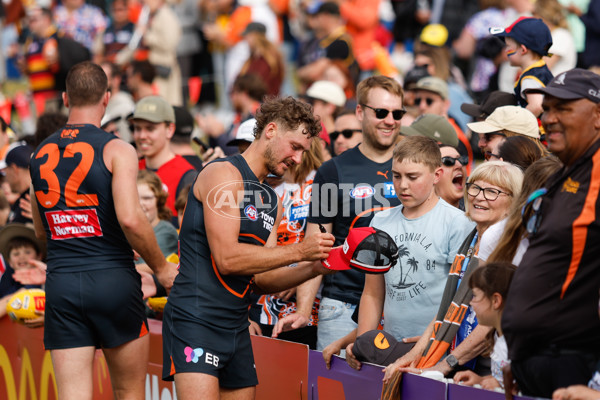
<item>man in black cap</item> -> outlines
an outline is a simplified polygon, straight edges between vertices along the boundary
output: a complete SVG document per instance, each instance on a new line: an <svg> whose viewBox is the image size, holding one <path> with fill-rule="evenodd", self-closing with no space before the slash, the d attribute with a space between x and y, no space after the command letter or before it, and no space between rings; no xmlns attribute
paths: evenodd
<svg viewBox="0 0 600 400"><path fill-rule="evenodd" d="M582 69L573 69L557 76L544 88L531 89L533 93L544 94L542 123L546 133L550 151L560 158L565 166L545 183L546 193L524 207L524 222L528 228L530 244L514 276L503 314L502 329L507 341L513 374L525 396L551 397L554 389L576 384L586 384L592 376L597 361L600 356L600 321L598 317L598 304L600 281L600 222L597 217L600 213L599 191L600 187L600 76Z"/></svg>
<svg viewBox="0 0 600 400"><path fill-rule="evenodd" d="M303 54L300 58L299 62L298 77L303 83L308 84L318 80L333 60L339 60L344 66L348 68L354 84L358 83L359 73L359 67L355 57L351 39L349 35L346 31L345 25L341 17L339 6L334 2L324 2L315 10L311 9L307 10L310 16L314 33L319 45L310 52Z"/></svg>
<svg viewBox="0 0 600 400"><path fill-rule="evenodd" d="M170 147L173 152L174 153L181 156L193 166L199 172L202 168L202 161L194 150L191 145L191 139L194 128L194 119L190 112L185 107L177 106L173 107L175 114L175 129L173 135L170 140Z"/></svg>
<svg viewBox="0 0 600 400"><path fill-rule="evenodd" d="M18 142L11 146L4 161L4 165L0 166L1 171L4 173L6 182L9 184L11 191L19 196L13 204L7 222L32 223L30 206L28 206L28 211L23 209L22 202L29 205L29 188L31 184L31 180L29 172L29 163L33 148L24 142Z"/></svg>
<svg viewBox="0 0 600 400"><path fill-rule="evenodd" d="M496 108L508 105L518 105L517 100L514 94L501 91L492 91L479 106L478 104L463 103L460 108L466 114L470 116L476 121L483 121L490 115L491 115Z"/></svg>

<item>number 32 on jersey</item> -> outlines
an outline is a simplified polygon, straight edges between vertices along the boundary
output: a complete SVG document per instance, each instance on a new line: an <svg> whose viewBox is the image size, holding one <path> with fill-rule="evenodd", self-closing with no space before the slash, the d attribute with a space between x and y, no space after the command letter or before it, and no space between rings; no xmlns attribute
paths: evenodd
<svg viewBox="0 0 600 400"><path fill-rule="evenodd" d="M90 144L83 142L77 142L66 145L62 158L74 158L76 154L81 154L81 160L67 180L64 189L65 205L70 208L98 206L98 198L96 194L82 194L78 193L78 189L86 177L94 161L94 149ZM40 178L46 181L48 185L48 191L39 190L35 192L36 197L40 205L45 208L51 208L55 206L60 199L61 191L60 183L55 171L60 161L61 157L59 148L56 143L49 143L42 147L36 156L36 160L47 156L47 160L40 166Z"/></svg>

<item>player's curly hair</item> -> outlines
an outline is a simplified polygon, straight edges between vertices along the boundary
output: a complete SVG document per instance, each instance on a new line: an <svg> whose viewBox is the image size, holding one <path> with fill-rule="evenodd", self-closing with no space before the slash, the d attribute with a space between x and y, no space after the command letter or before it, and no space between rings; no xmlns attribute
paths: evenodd
<svg viewBox="0 0 600 400"><path fill-rule="evenodd" d="M295 130L302 125L304 126L303 133L311 137L318 136L322 128L319 117L314 115L312 106L299 100L290 97L282 98L273 97L266 99L257 112L255 117L256 123L254 130L254 135L257 140L260 137L265 128L269 123L274 122L280 125L283 130Z"/></svg>

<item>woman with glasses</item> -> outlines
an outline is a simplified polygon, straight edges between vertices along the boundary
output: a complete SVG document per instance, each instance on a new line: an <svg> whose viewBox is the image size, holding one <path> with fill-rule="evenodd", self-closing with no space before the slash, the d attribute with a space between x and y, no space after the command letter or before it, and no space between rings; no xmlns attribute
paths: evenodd
<svg viewBox="0 0 600 400"><path fill-rule="evenodd" d="M543 190L540 190L551 175L558 171L563 164L555 157L549 156L534 162L525 172L521 194L515 199L508 218L493 226L486 232L486 239L489 239L489 246L481 246L478 257L483 261L492 262L508 261L518 266L529 244L527 227L534 227L537 219L536 210L539 206Z"/></svg>
<svg viewBox="0 0 600 400"><path fill-rule="evenodd" d="M442 169L443 173L435 186L436 194L450 204L464 211L465 208L463 199L465 186L467 175L466 166L468 163L468 156L461 156L456 148L449 146L441 146L440 150L442 157Z"/></svg>
<svg viewBox="0 0 600 400"><path fill-rule="evenodd" d="M521 170L512 164L500 161L495 161L482 164L476 168L468 179L465 200L466 215L476 223L476 227L465 239L454 259L436 317L430 324L411 351L386 368L384 382L389 380L398 369L404 372L422 373L426 369L442 372L446 376L454 371L469 369L479 374L489 374L489 361L478 357L481 353L481 349L490 328L479 326L470 304L472 292L468 286L469 276L478 265L478 251L482 237L489 227L506 217L514 200L520 195L523 177ZM454 342L456 347L450 351L450 345ZM442 357L449 352L448 357Z"/></svg>

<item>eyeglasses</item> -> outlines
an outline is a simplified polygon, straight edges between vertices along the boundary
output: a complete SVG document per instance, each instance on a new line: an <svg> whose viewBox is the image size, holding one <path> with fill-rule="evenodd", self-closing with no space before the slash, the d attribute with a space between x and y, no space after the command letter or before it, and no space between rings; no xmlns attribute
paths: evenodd
<svg viewBox="0 0 600 400"><path fill-rule="evenodd" d="M497 154L495 154L489 151L485 151L484 156L485 160L488 161L493 157L495 157L497 159L501 159L501 156Z"/></svg>
<svg viewBox="0 0 600 400"><path fill-rule="evenodd" d="M374 108L365 104L361 104L361 106L368 108L374 111L375 113L376 118L381 119L385 119L391 111L393 119L397 121L401 120L404 115L408 112L404 109L402 109L390 110L382 108Z"/></svg>
<svg viewBox="0 0 600 400"><path fill-rule="evenodd" d="M362 130L360 129L344 129L340 131L334 131L329 134L331 141L335 141L341 133L346 139L352 138L353 134L358 132L362 132Z"/></svg>
<svg viewBox="0 0 600 400"><path fill-rule="evenodd" d="M477 197L481 191L483 192L483 196L486 200L491 201L495 201L501 194L505 194L510 197L512 195L506 192L493 188L483 188L473 183L467 183L466 188L467 186L467 194L472 197Z"/></svg>
<svg viewBox="0 0 600 400"><path fill-rule="evenodd" d="M488 142L492 140L494 135L505 137L507 136L503 133L498 131L499 132L489 132L484 134L484 138L486 142Z"/></svg>
<svg viewBox="0 0 600 400"><path fill-rule="evenodd" d="M431 98L425 98L417 97L414 99L415 105L419 106L422 101L426 101L425 102L427 106L431 106L434 102L435 100Z"/></svg>
<svg viewBox="0 0 600 400"><path fill-rule="evenodd" d="M522 209L522 222L526 229L529 234L532 235L536 233L538 229L541 222L541 208L543 197L547 192L547 188L541 188L531 193ZM525 215L530 215L533 210L533 214L525 222Z"/></svg>
<svg viewBox="0 0 600 400"><path fill-rule="evenodd" d="M443 165L447 167L453 167L457 160L461 165L465 166L467 165L469 161L467 156L463 156L455 157L446 156L441 159Z"/></svg>

